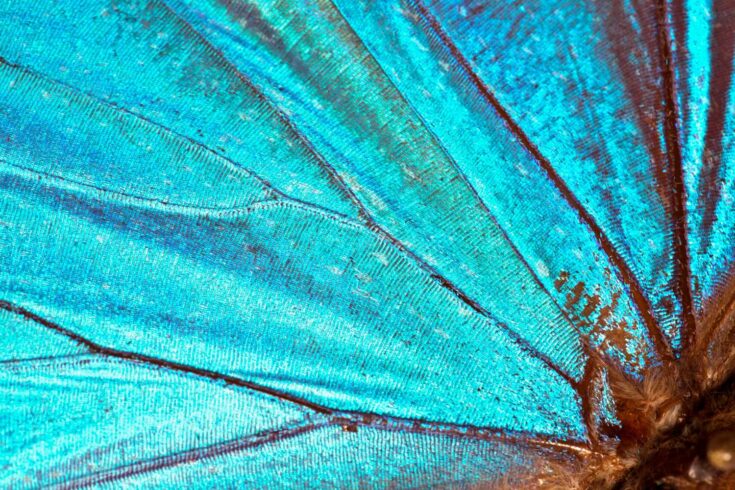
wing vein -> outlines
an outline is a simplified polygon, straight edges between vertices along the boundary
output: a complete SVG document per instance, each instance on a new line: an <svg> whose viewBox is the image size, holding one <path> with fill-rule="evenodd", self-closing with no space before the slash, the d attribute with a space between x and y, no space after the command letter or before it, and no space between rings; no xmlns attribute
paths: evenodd
<svg viewBox="0 0 735 490"><path fill-rule="evenodd" d="M84 475L67 481L59 485L54 485L54 488L74 489L107 484L140 475L216 457L239 452L296 437L318 429L327 426L327 422L312 422L307 419L305 423L291 427L263 432L242 438L213 444L208 446L190 449L175 453L135 462L100 472Z"/></svg>
<svg viewBox="0 0 735 490"><path fill-rule="evenodd" d="M82 336L21 306L4 300L0 300L0 309L18 315L64 336L88 350L90 354L137 363L186 374L245 388L304 407L318 414L327 416L329 424L339 426L360 426L424 434L442 434L488 440L498 438L526 437L529 433L509 432L499 428L450 423L395 417L366 412L335 410L287 393L234 376L133 352L126 351L105 347ZM534 434L538 439L548 446L568 446L569 450L588 451L587 446L584 442L562 441L538 434Z"/></svg>
<svg viewBox="0 0 735 490"><path fill-rule="evenodd" d="M476 427L467 425L447 424L417 419L412 419L346 411L335 411L330 418L332 424L348 429L352 427L363 427L381 430L430 435L441 435L475 439L489 442L496 441L505 441L511 443L525 444L539 448L556 449L578 454L588 454L593 452L585 441L561 440L536 433L531 433L523 431L510 431L493 427Z"/></svg>
<svg viewBox="0 0 735 490"><path fill-rule="evenodd" d="M675 81L670 34L668 29L666 0L657 0L657 37L663 81L664 115L664 133L672 182L671 190L673 213L674 266L676 286L682 306L681 350L685 351L694 344L696 324L692 298L688 232L688 219L686 207L686 198L680 137L677 125L677 110Z"/></svg>
<svg viewBox="0 0 735 490"><path fill-rule="evenodd" d="M63 335L89 350L91 353L156 366L174 371L187 373L232 385L242 387L263 393L307 408L322 414L331 414L333 410L299 397L233 376L214 371L174 362L142 354L105 347L90 340L70 330L44 318L22 307L4 300L0 300L0 309L16 314Z"/></svg>
<svg viewBox="0 0 735 490"><path fill-rule="evenodd" d="M357 426L374 430L416 434L422 435L469 438L490 443L494 442L512 444L544 450L561 451L571 455L583 456L591 454L592 450L582 442L557 440L538 434L518 432L505 432L494 428L483 429L432 423L418 420L366 415L358 413L342 412L330 417L315 421L307 418L297 425L263 432L245 437L226 441L122 465L108 470L84 475L69 480L54 488L73 489L110 483L133 477L191 463L257 448L307 434L322 429L333 427L340 427L347 432L358 432Z"/></svg>

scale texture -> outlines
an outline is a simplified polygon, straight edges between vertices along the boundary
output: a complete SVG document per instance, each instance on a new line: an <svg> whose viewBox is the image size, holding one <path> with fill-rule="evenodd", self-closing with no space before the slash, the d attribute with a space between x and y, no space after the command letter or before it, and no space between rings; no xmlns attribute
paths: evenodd
<svg viewBox="0 0 735 490"><path fill-rule="evenodd" d="M600 426L621 423L607 377L591 367L598 354L614 361L631 380L685 355L713 307L733 301L735 242L735 2L727 0L500 1L440 0L0 0L0 485L4 488L280 488L471 487L502 483L513 470L543 458L572 458L588 452Z"/></svg>

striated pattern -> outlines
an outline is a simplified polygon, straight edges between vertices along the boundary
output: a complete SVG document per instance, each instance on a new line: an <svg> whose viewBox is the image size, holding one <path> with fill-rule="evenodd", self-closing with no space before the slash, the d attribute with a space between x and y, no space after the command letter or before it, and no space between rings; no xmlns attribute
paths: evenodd
<svg viewBox="0 0 735 490"><path fill-rule="evenodd" d="M351 488L498 485L541 460L566 465L635 445L650 426L630 408L636 398L658 417L649 425L659 427L674 411L662 379L700 394L721 384L729 371L735 298L734 129L735 2L724 0L590 1L356 0L0 0L0 421L0 486L11 488L59 487L201 488L334 486Z"/></svg>

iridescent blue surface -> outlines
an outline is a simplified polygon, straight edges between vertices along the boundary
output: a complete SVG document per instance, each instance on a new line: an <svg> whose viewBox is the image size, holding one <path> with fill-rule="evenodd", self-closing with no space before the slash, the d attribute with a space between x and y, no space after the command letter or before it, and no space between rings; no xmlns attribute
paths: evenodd
<svg viewBox="0 0 735 490"><path fill-rule="evenodd" d="M586 403L591 384L604 391L606 381L590 369L592 350L617 362L632 379L685 350L708 305L719 304L730 286L735 237L733 33L722 26L734 13L715 0L645 5L635 2L311 1L177 0L0 0L0 421L0 485L17 488L67 484L175 488L469 485L487 483L547 452L584 451L596 424L615 423L614 407Z"/></svg>

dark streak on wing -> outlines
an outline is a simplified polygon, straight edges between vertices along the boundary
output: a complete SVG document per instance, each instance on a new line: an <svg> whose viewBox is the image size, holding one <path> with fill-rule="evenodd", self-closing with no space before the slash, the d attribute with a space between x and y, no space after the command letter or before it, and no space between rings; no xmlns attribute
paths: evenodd
<svg viewBox="0 0 735 490"><path fill-rule="evenodd" d="M720 170L722 166L722 147L728 103L729 88L733 79L733 60L735 52L735 0L714 0L712 8L712 30L710 43L712 52L709 91L709 102L702 168L702 172L699 183L699 208L704 211L701 226L702 243L706 244L715 224L715 213L720 197L721 186L720 179Z"/></svg>
<svg viewBox="0 0 735 490"><path fill-rule="evenodd" d="M247 441L254 439L256 443L269 442L281 438L278 434L283 433L283 437L291 437L313 429L330 425L342 427L345 431L354 432L359 427L365 427L422 434L439 435L448 435L489 441L496 440L518 441L532 445L560 448L569 452L584 453L590 450L583 441L563 441L540 434L512 431L497 428L455 424L387 416L364 412L334 410L299 397L233 376L132 352L118 350L99 345L72 331L42 317L23 307L0 299L0 309L16 314L58 333L85 347L93 354L155 366L177 372L185 373L249 389L307 408L320 415L328 416L326 422L320 423L316 418L313 423L285 430L259 434L247 439L243 447L241 440L226 442L224 450L192 459L191 454L176 463L191 461L250 447L255 444ZM225 449L232 445L232 449Z"/></svg>
<svg viewBox="0 0 735 490"><path fill-rule="evenodd" d="M0 309L17 314L26 318L69 338L88 349L91 353L148 364L176 371L188 373L233 385L250 389L300 405L322 414L331 414L332 410L304 399L232 376L209 370L199 368L144 355L105 347L89 340L68 329L46 319L22 307L0 299Z"/></svg>
<svg viewBox="0 0 735 490"><path fill-rule="evenodd" d="M85 475L63 483L57 487L61 489L75 489L108 484L134 476L157 471L176 466L234 453L253 448L300 436L329 425L327 422L323 421L318 423L308 422L304 424L272 431L268 431L239 439L213 444L209 446L191 449L146 460L136 462L104 471Z"/></svg>
<svg viewBox="0 0 735 490"><path fill-rule="evenodd" d="M696 323L692 298L686 202L681 146L677 121L678 113L676 105L675 78L667 16L667 0L657 0L657 30L664 89L664 133L671 176L674 261L675 287L682 305L681 349L686 350L694 341Z"/></svg>

